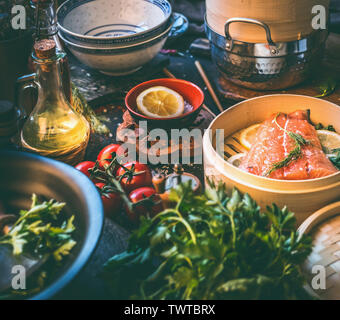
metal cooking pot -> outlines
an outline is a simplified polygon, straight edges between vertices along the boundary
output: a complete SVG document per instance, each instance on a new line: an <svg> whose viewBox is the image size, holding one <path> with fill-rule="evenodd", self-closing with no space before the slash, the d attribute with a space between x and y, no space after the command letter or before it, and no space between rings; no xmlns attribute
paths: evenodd
<svg viewBox="0 0 340 320"><path fill-rule="evenodd" d="M306 37L295 41L285 42L273 42L270 29L268 25L258 20L246 18L230 18L225 25L225 36L218 34L209 26L206 19L205 21L206 32L211 45L212 57L222 75L229 80L241 86L257 90L273 90L284 89L299 84L308 78L315 65L321 60L328 35L328 30L318 30ZM263 28L266 34L267 43L250 43L236 40L230 35L229 28L231 24L236 22L254 24Z"/></svg>

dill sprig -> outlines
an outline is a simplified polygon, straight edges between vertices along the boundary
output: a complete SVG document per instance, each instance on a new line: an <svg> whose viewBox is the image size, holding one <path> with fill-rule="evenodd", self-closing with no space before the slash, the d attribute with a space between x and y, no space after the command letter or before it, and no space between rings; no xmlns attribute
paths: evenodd
<svg viewBox="0 0 340 320"><path fill-rule="evenodd" d="M279 127L279 129L284 131L285 132L294 140L295 144L295 148L291 151L290 152L287 157L282 160L278 162L273 164L271 169L264 175L269 177L271 173L277 170L287 166L294 161L295 161L301 157L302 153L302 146L304 146L310 144L310 142L306 140L303 136L297 133L292 132L285 129L280 126L277 121L277 117L282 113L278 113L274 119L275 124Z"/></svg>

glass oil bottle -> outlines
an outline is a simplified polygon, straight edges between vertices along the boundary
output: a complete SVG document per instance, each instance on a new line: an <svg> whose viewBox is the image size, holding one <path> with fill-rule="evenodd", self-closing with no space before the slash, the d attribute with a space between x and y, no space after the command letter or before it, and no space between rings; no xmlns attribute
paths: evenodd
<svg viewBox="0 0 340 320"><path fill-rule="evenodd" d="M63 91L60 67L64 54L56 51L56 43L52 40L45 39L34 43L35 54L33 60L36 66L36 75L33 83L29 83L20 90L19 97L26 87L34 86L38 87L38 100L36 105L24 124L21 133L21 142L24 149L45 156L73 165L82 161L88 143L90 132L90 126L83 116L75 112L67 99Z"/></svg>

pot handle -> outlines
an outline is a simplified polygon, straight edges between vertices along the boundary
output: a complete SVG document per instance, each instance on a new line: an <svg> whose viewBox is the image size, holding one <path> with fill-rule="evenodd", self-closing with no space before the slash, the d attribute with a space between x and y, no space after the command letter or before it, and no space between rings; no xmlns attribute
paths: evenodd
<svg viewBox="0 0 340 320"><path fill-rule="evenodd" d="M260 26L265 30L266 34L267 41L270 46L275 46L275 44L273 40L272 41L271 32L269 26L265 23L255 19L234 17L228 20L225 24L225 33L226 39L230 42L226 43L228 48L228 43L233 41L233 40L230 34L230 24L237 22L252 24L254 24Z"/></svg>

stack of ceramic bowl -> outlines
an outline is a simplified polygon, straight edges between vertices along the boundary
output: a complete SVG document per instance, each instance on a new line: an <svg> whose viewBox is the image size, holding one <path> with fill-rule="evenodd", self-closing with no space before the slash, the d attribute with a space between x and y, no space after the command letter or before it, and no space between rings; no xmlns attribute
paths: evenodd
<svg viewBox="0 0 340 320"><path fill-rule="evenodd" d="M148 62L153 59L162 48L172 27L172 9L170 3L166 0L68 0L60 6L57 12L59 35L71 52L83 63L106 74L113 75L125 75L135 72Z"/></svg>

